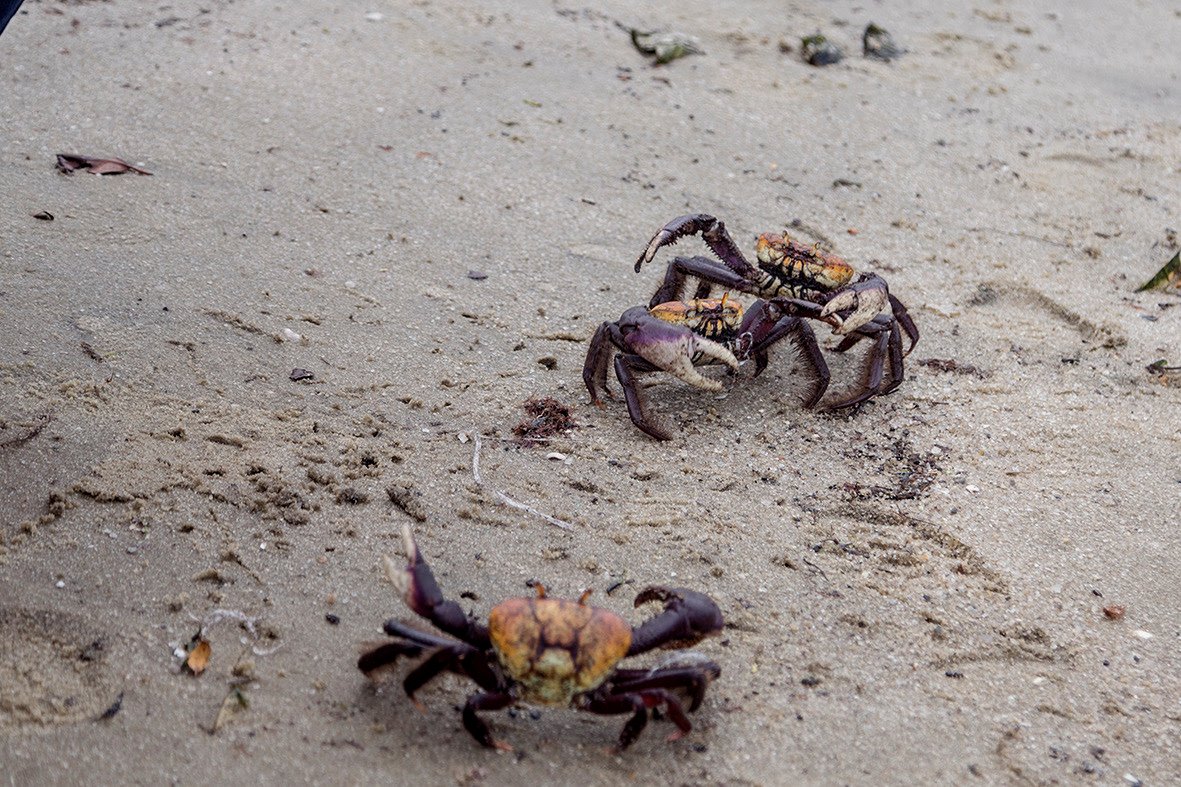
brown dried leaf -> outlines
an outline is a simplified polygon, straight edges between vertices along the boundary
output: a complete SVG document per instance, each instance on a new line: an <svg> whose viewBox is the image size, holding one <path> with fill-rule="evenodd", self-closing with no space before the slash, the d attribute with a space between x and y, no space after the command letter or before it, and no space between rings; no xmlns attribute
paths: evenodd
<svg viewBox="0 0 1181 787"><path fill-rule="evenodd" d="M194 675L200 675L206 668L211 657L211 645L206 639L199 639L197 643L189 652L185 665Z"/></svg>
<svg viewBox="0 0 1181 787"><path fill-rule="evenodd" d="M142 175L149 175L153 174L117 158L97 158L71 154L57 154L56 165L59 171L69 174L79 170L86 170L96 175L111 174L122 174L129 171Z"/></svg>
<svg viewBox="0 0 1181 787"><path fill-rule="evenodd" d="M1115 604L1111 604L1103 607L1103 613L1109 620L1119 620L1124 617L1126 610L1126 606Z"/></svg>

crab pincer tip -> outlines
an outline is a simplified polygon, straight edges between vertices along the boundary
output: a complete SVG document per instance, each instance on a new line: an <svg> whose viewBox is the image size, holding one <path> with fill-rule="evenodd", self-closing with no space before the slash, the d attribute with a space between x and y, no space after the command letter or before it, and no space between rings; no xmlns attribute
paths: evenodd
<svg viewBox="0 0 1181 787"><path fill-rule="evenodd" d="M399 594L404 596L410 588L410 578L409 573L404 566L394 558L388 555L383 555L382 559L386 574L389 579L395 587Z"/></svg>

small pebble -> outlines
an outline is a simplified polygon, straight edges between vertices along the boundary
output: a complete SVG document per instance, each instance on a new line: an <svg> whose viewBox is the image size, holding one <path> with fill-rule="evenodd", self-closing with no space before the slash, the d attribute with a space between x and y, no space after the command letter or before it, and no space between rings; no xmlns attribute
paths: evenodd
<svg viewBox="0 0 1181 787"><path fill-rule="evenodd" d="M1133 635L1142 640L1148 640L1153 638L1153 634L1147 631L1143 630L1134 630Z"/></svg>
<svg viewBox="0 0 1181 787"><path fill-rule="evenodd" d="M283 337L288 341L297 342L303 338L300 334L289 328L284 328L282 332Z"/></svg>
<svg viewBox="0 0 1181 787"><path fill-rule="evenodd" d="M65 587L65 582L61 580L58 580L55 584L55 588L61 589Z"/></svg>
<svg viewBox="0 0 1181 787"><path fill-rule="evenodd" d="M370 12L365 15L365 19L369 21L375 21L373 22L381 21L385 18L383 13L374 11L375 12Z"/></svg>

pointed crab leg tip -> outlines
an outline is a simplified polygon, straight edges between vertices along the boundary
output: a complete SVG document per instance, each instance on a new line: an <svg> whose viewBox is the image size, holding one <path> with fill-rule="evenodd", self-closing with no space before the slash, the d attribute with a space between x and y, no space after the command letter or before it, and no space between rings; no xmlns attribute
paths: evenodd
<svg viewBox="0 0 1181 787"><path fill-rule="evenodd" d="M403 543L404 551L409 562L413 564L417 561L418 550L409 524L404 524L402 531Z"/></svg>
<svg viewBox="0 0 1181 787"><path fill-rule="evenodd" d="M405 568L399 561L388 555L383 555L383 564L387 576L398 592L403 595L409 590L410 584L409 572Z"/></svg>

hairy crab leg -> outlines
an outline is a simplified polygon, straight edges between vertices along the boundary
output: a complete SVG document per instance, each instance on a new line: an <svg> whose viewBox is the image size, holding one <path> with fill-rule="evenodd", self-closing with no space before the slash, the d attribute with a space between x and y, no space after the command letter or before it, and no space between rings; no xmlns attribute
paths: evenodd
<svg viewBox="0 0 1181 787"><path fill-rule="evenodd" d="M607 386L607 374L613 352L613 344L610 339L612 330L619 331L613 323L604 322L596 331L591 340L583 370L583 380L591 398L591 402L598 406L604 406L599 396L600 390L608 399L613 397Z"/></svg>
<svg viewBox="0 0 1181 787"><path fill-rule="evenodd" d="M831 373L821 351L812 328L798 317L784 317L763 340L752 347L751 354L755 359L756 364L755 377L762 373L768 363L767 352L769 347L783 338L789 338L797 351L797 356L806 368L805 374L813 381L812 389L803 399L803 406L809 410L816 405L825 393L831 378Z"/></svg>
<svg viewBox="0 0 1181 787"><path fill-rule="evenodd" d="M917 326L911 318L905 305L894 296L890 295L889 300L895 319L900 323L903 330L909 339L910 343L903 356L910 354L920 337Z"/></svg>
<svg viewBox="0 0 1181 787"><path fill-rule="evenodd" d="M639 374L656 370L649 363L639 356L625 355L617 355L614 363L617 377L623 390L629 415L634 425L642 431L657 440L668 440L672 438L669 432L649 419L646 413L646 398L639 387L637 378Z"/></svg>
<svg viewBox="0 0 1181 787"><path fill-rule="evenodd" d="M884 327L875 331L876 335L873 347L867 356L865 364L863 391L856 395L829 405L825 409L831 411L848 408L862 403L879 393L883 375L883 365L890 337L890 331Z"/></svg>

